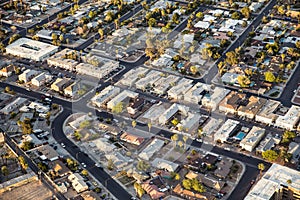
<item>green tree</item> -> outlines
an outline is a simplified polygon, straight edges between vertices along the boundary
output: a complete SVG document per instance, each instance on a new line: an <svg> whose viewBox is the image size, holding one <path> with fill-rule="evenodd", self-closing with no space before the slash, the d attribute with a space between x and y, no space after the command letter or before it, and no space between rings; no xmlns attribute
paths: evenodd
<svg viewBox="0 0 300 200"><path fill-rule="evenodd" d="M82 136L80 132L77 130L74 132L74 138L75 136L76 140L81 140Z"/></svg>
<svg viewBox="0 0 300 200"><path fill-rule="evenodd" d="M112 109L112 112L115 113L119 114L120 113L123 111L123 102L121 102L117 103Z"/></svg>
<svg viewBox="0 0 300 200"><path fill-rule="evenodd" d="M9 175L9 171L7 167L7 165L6 167L5 165L1 167L1 173L4 175L2 176L6 176L5 177Z"/></svg>
<svg viewBox="0 0 300 200"><path fill-rule="evenodd" d="M277 152L273 150L266 150L268 151L264 151L262 154L262 157L266 160L272 162L278 159L279 156Z"/></svg>
<svg viewBox="0 0 300 200"><path fill-rule="evenodd" d="M232 19L240 19L240 15L239 12L234 12L231 16Z"/></svg>
<svg viewBox="0 0 300 200"><path fill-rule="evenodd" d="M90 174L88 172L85 168L84 170L82 170L81 174L86 177Z"/></svg>
<svg viewBox="0 0 300 200"><path fill-rule="evenodd" d="M290 141L291 140L295 138L297 136L295 132L291 131L285 131L283 134L282 139L282 143L289 143Z"/></svg>
<svg viewBox="0 0 300 200"><path fill-rule="evenodd" d="M190 68L191 73L194 75L198 72L198 68L196 66L192 65Z"/></svg>
<svg viewBox="0 0 300 200"><path fill-rule="evenodd" d="M269 71L265 72L264 76L265 74L265 81L272 83L276 80L276 78L274 74L272 72Z"/></svg>
<svg viewBox="0 0 300 200"><path fill-rule="evenodd" d="M200 19L200 20L203 19L204 15L202 12L198 12L196 15L196 17Z"/></svg>
<svg viewBox="0 0 300 200"><path fill-rule="evenodd" d="M233 51L229 51L231 52L227 52L226 55L226 60L225 58L226 63L228 63L230 65L236 65L238 62L237 54Z"/></svg>
<svg viewBox="0 0 300 200"><path fill-rule="evenodd" d="M82 121L79 125L79 128L82 129L89 127L91 124L92 123L88 120L86 120Z"/></svg>
<svg viewBox="0 0 300 200"><path fill-rule="evenodd" d="M138 161L137 165L137 169L141 171L148 171L149 167L150 169L150 164L148 162L141 160L139 161Z"/></svg>
<svg viewBox="0 0 300 200"><path fill-rule="evenodd" d="M142 198L142 197L145 193L145 191L139 183L135 182L134 185L134 187L138 196L140 197L138 198Z"/></svg>
<svg viewBox="0 0 300 200"><path fill-rule="evenodd" d="M178 141L178 145L181 149L183 147L184 143L182 141Z"/></svg>
<svg viewBox="0 0 300 200"><path fill-rule="evenodd" d="M189 179L185 179L182 181L182 185L185 189L190 190L191 190L192 184L190 180Z"/></svg>
<svg viewBox="0 0 300 200"><path fill-rule="evenodd" d="M179 120L176 118L175 118L170 122L174 125L172 126L177 126L179 124Z"/></svg>
<svg viewBox="0 0 300 200"><path fill-rule="evenodd" d="M28 167L28 164L23 156L19 156L18 159L20 165L22 169L22 171L26 171Z"/></svg>
<svg viewBox="0 0 300 200"><path fill-rule="evenodd" d="M300 40L298 40L295 45L296 45L296 48L299 49L300 49Z"/></svg>
<svg viewBox="0 0 300 200"><path fill-rule="evenodd" d="M150 18L148 21L148 25L150 28L155 26L156 24L157 23L155 18Z"/></svg>
<svg viewBox="0 0 300 200"><path fill-rule="evenodd" d="M242 8L241 11L242 15L246 18L249 19L251 14L251 11L248 6L246 6Z"/></svg>
<svg viewBox="0 0 300 200"><path fill-rule="evenodd" d="M33 148L34 147L34 143L33 143L29 141L25 141L25 143L24 141L21 147L22 150L27 151Z"/></svg>
<svg viewBox="0 0 300 200"><path fill-rule="evenodd" d="M37 165L39 169L43 171L43 172L47 172L48 171L48 167L45 163L41 162L40 161Z"/></svg>
<svg viewBox="0 0 300 200"><path fill-rule="evenodd" d="M240 86L243 87L248 87L251 82L249 78L247 76L239 75L237 78L237 80Z"/></svg>

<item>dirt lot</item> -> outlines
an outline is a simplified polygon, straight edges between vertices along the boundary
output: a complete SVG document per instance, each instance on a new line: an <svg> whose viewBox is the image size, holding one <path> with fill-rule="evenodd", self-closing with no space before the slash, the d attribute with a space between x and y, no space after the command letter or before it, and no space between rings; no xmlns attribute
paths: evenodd
<svg viewBox="0 0 300 200"><path fill-rule="evenodd" d="M0 199L3 200L46 200L51 199L52 195L52 193L48 188L38 181L34 181L16 188L12 189L11 191L7 191L1 194L0 195L1 196Z"/></svg>

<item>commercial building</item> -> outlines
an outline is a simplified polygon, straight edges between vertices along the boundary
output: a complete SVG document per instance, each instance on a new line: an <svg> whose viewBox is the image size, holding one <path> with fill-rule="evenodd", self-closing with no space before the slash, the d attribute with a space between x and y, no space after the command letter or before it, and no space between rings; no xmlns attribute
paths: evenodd
<svg viewBox="0 0 300 200"><path fill-rule="evenodd" d="M263 106L264 106L267 101L265 98L255 97L256 96L251 96L248 100L248 101L246 105L241 105L238 109L238 115L241 117L245 117L249 119L253 119L261 108Z"/></svg>
<svg viewBox="0 0 300 200"><path fill-rule="evenodd" d="M30 59L36 61L42 61L53 54L58 51L58 47L56 46L45 43L38 41L26 38L21 38L6 47L6 53L24 58Z"/></svg>
<svg viewBox="0 0 300 200"><path fill-rule="evenodd" d="M150 160L151 157L163 147L164 143L164 142L165 141L161 140L155 138L139 155L139 157L145 160Z"/></svg>
<svg viewBox="0 0 300 200"><path fill-rule="evenodd" d="M52 77L49 73L43 72L37 76L33 78L32 77L31 84L38 87L39 87L48 82L51 81Z"/></svg>
<svg viewBox="0 0 300 200"><path fill-rule="evenodd" d="M215 87L215 88L210 90L210 92L204 95L201 101L202 105L206 107L211 109L213 111L217 109L217 107L222 99L224 99L226 96L230 91L230 90L223 88L219 87Z"/></svg>
<svg viewBox="0 0 300 200"><path fill-rule="evenodd" d="M94 96L91 100L92 104L100 108L101 107L107 102L115 96L120 93L120 88L109 85L109 86L104 89L98 94Z"/></svg>
<svg viewBox="0 0 300 200"><path fill-rule="evenodd" d="M35 70L27 69L23 72L23 73L18 76L19 81L24 81L22 82L27 83L33 79L39 72Z"/></svg>
<svg viewBox="0 0 300 200"><path fill-rule="evenodd" d="M246 150L250 152L252 152L259 143L264 136L265 134L265 129L259 128L261 127L253 126L249 133L246 136L240 143L241 148Z"/></svg>
<svg viewBox="0 0 300 200"><path fill-rule="evenodd" d="M272 200L293 199L300 199L300 174L299 172L288 167L282 166L278 164L272 164L272 165L260 180L255 185L244 199L245 200Z"/></svg>
<svg viewBox="0 0 300 200"><path fill-rule="evenodd" d="M159 123L162 124L166 124L176 113L181 112L182 115L187 116L189 109L189 107L183 105L175 104L177 103L173 104L159 116Z"/></svg>
<svg viewBox="0 0 300 200"><path fill-rule="evenodd" d="M138 97L139 95L138 93L127 90L122 91L120 94L119 94L110 100L107 104L107 108L109 109L113 109L115 105L116 106L119 103L124 101L128 98L133 98L133 99Z"/></svg>
<svg viewBox="0 0 300 200"><path fill-rule="evenodd" d="M239 123L240 122L230 119L228 119L218 130L214 135L214 140L215 142L219 142L224 143L232 134L236 129L236 128Z"/></svg>
<svg viewBox="0 0 300 200"><path fill-rule="evenodd" d="M177 85L173 87L169 90L167 92L169 98L177 100L178 99L183 99L183 95L190 89L191 89L193 85L192 84L193 80L188 79L184 78L182 78L177 84Z"/></svg>
<svg viewBox="0 0 300 200"><path fill-rule="evenodd" d="M246 98L246 94L235 92L237 91L231 91L219 104L219 110L222 112L234 114L236 113L238 109L241 104Z"/></svg>
<svg viewBox="0 0 300 200"><path fill-rule="evenodd" d="M79 63L76 60L72 59L68 59L67 56L71 54L73 54L75 55L79 53L77 51L66 48L59 52L55 54L49 58L47 60L48 65L53 66L54 66L69 70L75 70L75 66Z"/></svg>
<svg viewBox="0 0 300 200"><path fill-rule="evenodd" d="M194 85L191 89L186 92L184 96L184 100L191 103L198 104L201 100L204 94L206 94L209 90L210 92L210 85L203 83L198 82L198 83Z"/></svg>
<svg viewBox="0 0 300 200"><path fill-rule="evenodd" d="M273 124L276 120L278 116L275 112L278 108L280 106L280 102L279 101L271 100L271 99L267 101L256 115L255 118L256 121L259 122L267 124Z"/></svg>
<svg viewBox="0 0 300 200"><path fill-rule="evenodd" d="M292 105L290 109L288 111L284 116L279 116L276 121L276 123L275 125L282 128L290 130L294 130L299 122L300 112L300 107L298 106Z"/></svg>

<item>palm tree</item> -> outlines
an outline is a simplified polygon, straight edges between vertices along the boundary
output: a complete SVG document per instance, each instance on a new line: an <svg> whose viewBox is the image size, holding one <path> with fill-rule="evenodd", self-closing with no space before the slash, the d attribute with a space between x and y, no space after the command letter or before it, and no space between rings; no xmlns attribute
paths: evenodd
<svg viewBox="0 0 300 200"><path fill-rule="evenodd" d="M186 148L186 143L188 139L188 136L184 135L183 137L184 145L185 150Z"/></svg>
<svg viewBox="0 0 300 200"><path fill-rule="evenodd" d="M151 122L148 122L147 126L148 125L149 132L151 132L151 128L152 126Z"/></svg>
<svg viewBox="0 0 300 200"><path fill-rule="evenodd" d="M178 145L181 149L183 146L184 145L182 141L178 141Z"/></svg>
<svg viewBox="0 0 300 200"><path fill-rule="evenodd" d="M5 166L2 166L1 171L2 174L6 177L9 173L7 166L3 165Z"/></svg>
<svg viewBox="0 0 300 200"><path fill-rule="evenodd" d="M135 128L137 124L137 123L134 119L132 122L132 127Z"/></svg>
<svg viewBox="0 0 300 200"><path fill-rule="evenodd" d="M23 172L25 172L28 167L28 163L25 161L24 157L20 156L19 155L18 160L21 166Z"/></svg>
<svg viewBox="0 0 300 200"><path fill-rule="evenodd" d="M260 169L260 179L262 177L262 173L265 169L265 165L263 163L259 163L258 166L259 171Z"/></svg>
<svg viewBox="0 0 300 200"><path fill-rule="evenodd" d="M178 136L179 135L175 134L171 137L171 139L174 143L174 147L176 147L176 141L178 140Z"/></svg>

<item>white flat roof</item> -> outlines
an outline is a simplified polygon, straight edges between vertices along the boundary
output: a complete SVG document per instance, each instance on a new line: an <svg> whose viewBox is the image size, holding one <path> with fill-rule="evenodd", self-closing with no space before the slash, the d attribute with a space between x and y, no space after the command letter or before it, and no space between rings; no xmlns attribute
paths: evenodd
<svg viewBox="0 0 300 200"><path fill-rule="evenodd" d="M245 198L245 200L267 200L271 199L271 198L276 191L278 189L282 188L282 185L288 187L292 188L299 191L300 189L300 173L297 171L287 167L279 165L280 164L273 164L261 179L256 184ZM287 182L289 179L291 182L289 185Z"/></svg>
<svg viewBox="0 0 300 200"><path fill-rule="evenodd" d="M29 54L32 57L40 58L50 53L58 50L58 47L56 46L45 43L38 41L26 38L20 38L11 44L6 47L6 49L9 53L13 54L13 52L17 52L21 57L23 57L27 58Z"/></svg>

